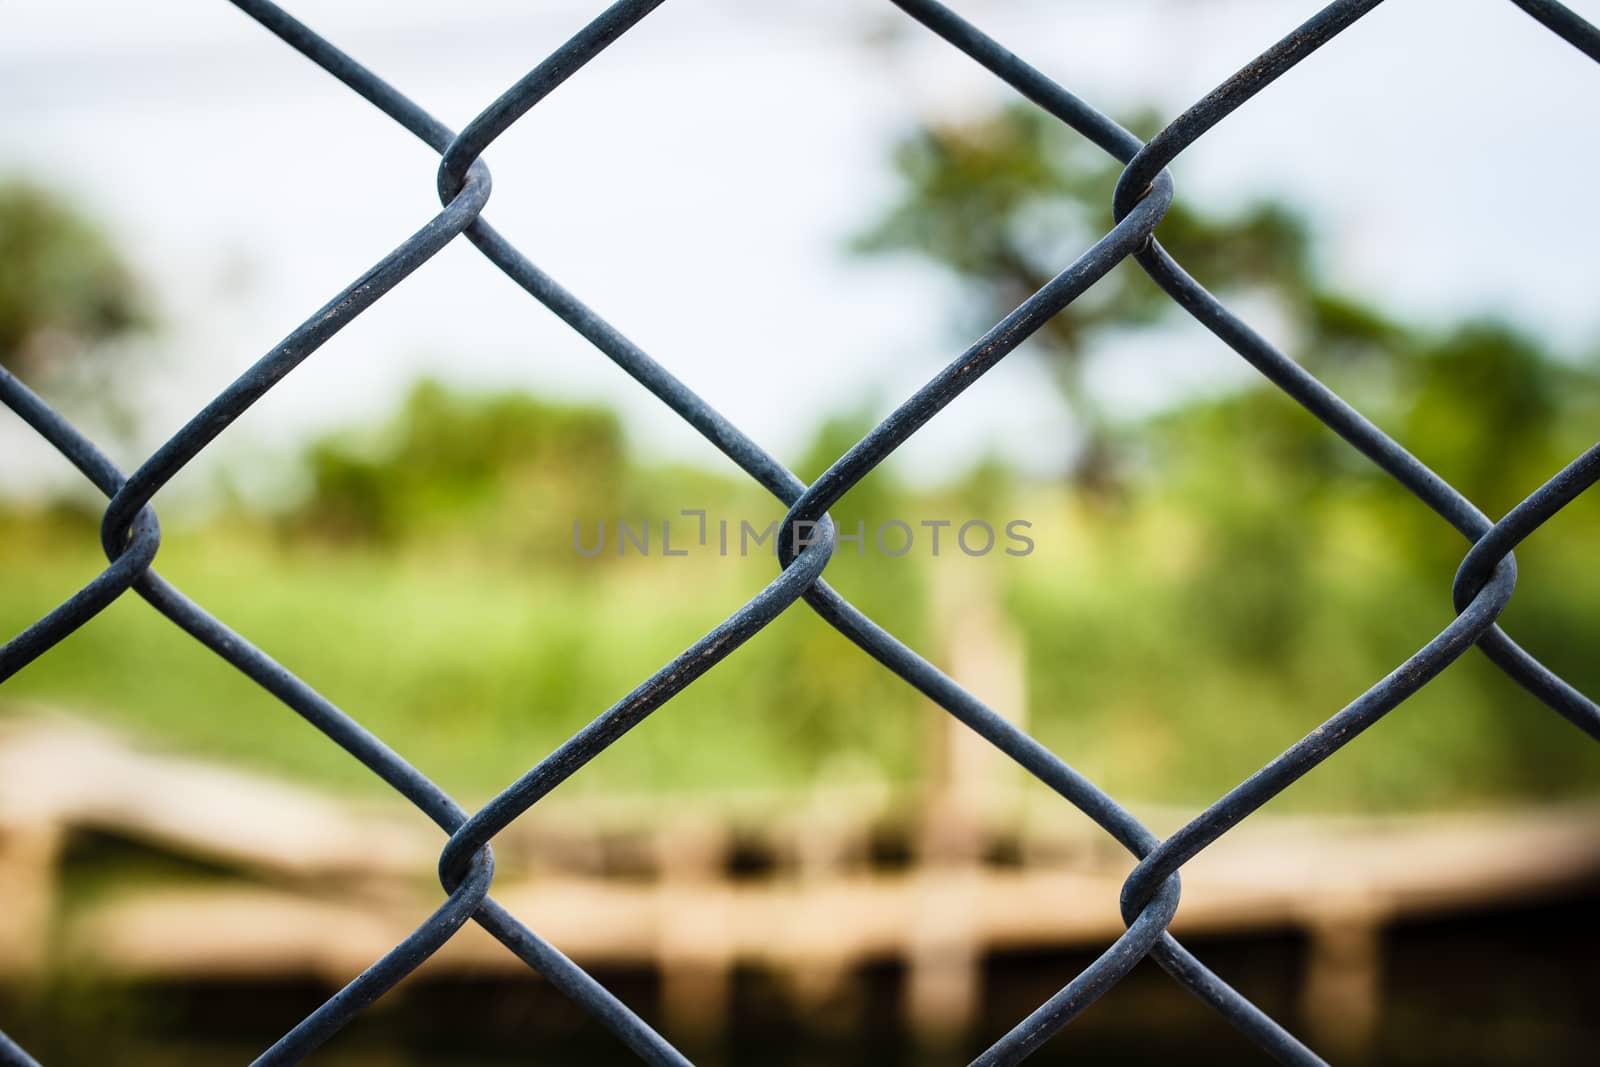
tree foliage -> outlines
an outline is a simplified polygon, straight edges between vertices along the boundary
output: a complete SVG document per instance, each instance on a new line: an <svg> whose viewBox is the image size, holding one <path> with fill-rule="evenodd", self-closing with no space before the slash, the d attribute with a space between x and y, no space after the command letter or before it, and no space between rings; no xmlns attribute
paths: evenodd
<svg viewBox="0 0 1600 1067"><path fill-rule="evenodd" d="M521 393L471 394L427 380L415 386L398 415L376 431L351 431L324 438L307 449L311 491L289 519L291 527L331 539L383 544L412 540L470 535L480 549L493 547L556 554L568 549L572 519L614 515L625 478L622 434L615 415L603 409L547 402Z"/></svg>
<svg viewBox="0 0 1600 1067"><path fill-rule="evenodd" d="M0 182L0 364L25 380L41 380L99 353L103 343L143 326L150 320L144 297L129 268L100 227L49 190L24 180Z"/></svg>
<svg viewBox="0 0 1600 1067"><path fill-rule="evenodd" d="M1013 606L1028 636L1030 681L1042 733L1134 784L1163 778L1235 780L1388 671L1449 619L1449 582L1467 547L1459 533L1266 380L1180 397L1155 415L1116 412L1092 394L1083 368L1114 339L1172 321L1197 345L1222 345L1200 329L1132 263L1124 263L1048 323L1030 346L1057 369L1066 406L1087 431L1068 484L1084 490L1115 486L1119 508L1087 507L1104 493L1075 493L1091 542L1057 570L1035 568L1013 589ZM1233 304L1248 296L1253 320L1265 305L1274 341L1494 518L1500 516L1594 441L1600 420L1600 373L1594 361L1556 352L1536 334L1485 313L1457 322L1421 323L1338 289L1321 270L1314 228L1296 210L1266 198L1221 215L1206 212L1180 193L1155 235L1201 284ZM1110 200L1121 166L1036 109L1016 106L963 122L931 122L903 136L892 153L900 196L856 244L864 254L910 254L943 266L971 293L968 337L1007 314L1111 227ZM1454 770L1421 769L1402 749L1347 757L1373 796L1444 793L1476 775L1485 788L1549 789L1593 779L1593 761L1575 753L1570 729L1478 657L1468 657L1395 716ZM1593 494L1576 502L1518 551L1524 574L1505 620L1535 653L1587 693L1600 691L1591 545L1600 534L1600 500ZM1154 123L1137 116L1128 126L1148 136Z"/></svg>

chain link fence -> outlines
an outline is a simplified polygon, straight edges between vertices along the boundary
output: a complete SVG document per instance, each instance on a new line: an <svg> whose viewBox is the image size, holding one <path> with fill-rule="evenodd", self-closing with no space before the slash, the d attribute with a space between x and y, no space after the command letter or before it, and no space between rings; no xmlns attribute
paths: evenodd
<svg viewBox="0 0 1600 1067"><path fill-rule="evenodd" d="M1600 707L1544 667L1495 624L1517 579L1512 550L1600 477L1600 445L1589 449L1496 522L1225 307L1164 250L1154 234L1174 195L1167 165L1229 114L1377 6L1381 0L1337 0L1273 45L1147 142L1143 142L935 0L893 0L907 14L1124 165L1113 203L1114 224L1102 238L953 361L808 485L519 251L483 215L491 187L482 153L520 117L663 2L618 0L456 133L328 41L267 0L232 0L241 10L441 154L438 214L309 318L206 406L129 476L15 377L0 368L0 398L110 499L101 526L109 567L54 610L0 648L0 680L8 678L129 590L322 731L423 812L448 835L437 866L445 900L407 937L258 1057L256 1064L297 1063L423 962L468 922L476 922L651 1065L686 1065L688 1060L626 1005L491 897L494 836L620 737L801 600L872 658L961 721L1098 824L1137 859L1120 895L1126 930L1098 958L973 1062L982 1065L1014 1064L1030 1055L1148 956L1272 1057L1288 1064L1319 1064L1323 1060L1206 967L1167 931L1180 903L1180 869L1192 858L1476 646L1519 684L1595 740L1600 740ZM1062 760L874 623L822 579L835 543L828 509L943 408L1117 264L1130 257L1179 305L1269 380L1458 531L1469 543L1451 590L1457 617L1406 661L1164 841ZM327 340L452 241L464 236L501 270L702 434L788 509L781 531L779 575L738 610L471 814L364 727L153 571L160 535L151 499L240 415ZM1555 0L1511 0L1545 27L1600 63L1600 31ZM0 1032L0 1062L36 1063Z"/></svg>

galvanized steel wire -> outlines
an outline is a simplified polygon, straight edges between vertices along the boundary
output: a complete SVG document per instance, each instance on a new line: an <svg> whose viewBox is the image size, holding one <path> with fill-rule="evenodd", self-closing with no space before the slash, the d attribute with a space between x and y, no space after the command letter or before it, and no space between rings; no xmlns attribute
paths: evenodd
<svg viewBox="0 0 1600 1067"><path fill-rule="evenodd" d="M1127 930L1057 993L979 1056L976 1065L1015 1064L1028 1056L1147 957L1283 1064L1320 1064L1322 1059L1202 964L1167 931L1180 905L1180 870L1190 859L1434 678L1474 645L1516 682L1595 740L1600 740L1600 708L1519 647L1496 623L1516 585L1515 547L1600 478L1600 445L1590 448L1496 522L1221 303L1164 250L1155 234L1175 193L1167 165L1234 110L1376 7L1382 0L1337 0L1288 34L1145 143L936 0L893 0L907 14L1124 165L1112 204L1114 224L1106 234L892 412L808 486L671 373L522 254L483 217L492 182L481 155L520 117L664 1L617 0L456 134L384 80L268 0L232 0L237 7L439 153L439 212L257 361L128 476L35 393L0 368L0 398L109 499L101 524L107 569L0 649L2 682L130 590L338 744L436 823L447 837L437 866L444 900L408 937L257 1057L257 1065L298 1063L472 921L476 922L651 1065L686 1065L689 1061L633 1011L491 897L494 837L611 744L800 600L870 656L961 721L1098 824L1137 859L1120 898ZM889 455L1048 320L1129 257L1211 333L1459 532L1468 545L1451 590L1456 618L1397 668L1163 841L1068 764L868 618L822 579L835 539L828 510ZM361 724L158 575L153 568L161 533L151 502L158 492L247 409L342 328L455 239L463 236L509 277L699 432L788 509L779 537L780 572L743 606L471 814ZM1600 31L1555 0L1511 0L1545 27L1600 62ZM36 1063L0 1032L0 1063Z"/></svg>

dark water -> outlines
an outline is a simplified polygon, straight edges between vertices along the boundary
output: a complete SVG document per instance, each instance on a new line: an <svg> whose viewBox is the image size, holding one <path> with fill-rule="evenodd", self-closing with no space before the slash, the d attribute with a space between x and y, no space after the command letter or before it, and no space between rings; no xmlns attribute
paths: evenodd
<svg viewBox="0 0 1600 1067"><path fill-rule="evenodd" d="M1547 904L1392 927L1384 939L1384 1005L1375 1040L1362 1062L1378 1065L1600 1065L1600 886ZM1080 953L1032 952L997 955L985 961L982 1021L962 1043L940 1048L921 1046L900 1017L903 970L893 962L862 969L830 1003L798 1009L776 976L751 969L735 973L727 1032L683 1049L702 1067L834 1067L962 1064L1046 998L1091 957ZM7 1028L49 1067L245 1064L318 1003L328 991L310 983L219 983L109 988L65 977L44 993L11 991L0 1005ZM631 1066L638 1062L599 1027L536 979L486 981L412 981L389 995L310 1059L330 1067L500 1067L507 1064ZM1251 1064L1269 1061L1148 962L1036 1055L1029 1064ZM1200 956L1275 1017L1295 1025L1305 946L1299 937L1195 941ZM660 992L652 974L604 971L596 975L649 1019L655 1016Z"/></svg>

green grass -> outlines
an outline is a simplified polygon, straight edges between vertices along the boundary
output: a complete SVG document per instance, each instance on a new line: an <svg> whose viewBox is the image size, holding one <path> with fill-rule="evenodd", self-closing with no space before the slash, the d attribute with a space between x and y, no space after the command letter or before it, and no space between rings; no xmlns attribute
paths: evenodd
<svg viewBox="0 0 1600 1067"><path fill-rule="evenodd" d="M547 567L518 571L478 566L468 559L434 561L364 552L281 551L244 537L170 535L157 564L162 575L366 726L436 781L466 798L485 796L528 768L753 595L776 571L770 559L689 568L657 558L565 576ZM789 613L577 774L578 789L688 789L804 784L842 748L856 750L887 779L905 779L913 770L918 700L804 609ZM13 712L30 702L89 715L188 749L359 790L386 788L300 718L136 597L126 596L7 683L4 706ZM15 633L93 575L102 562L89 543L68 540L13 567L0 612L0 629ZM844 700L866 697L880 709L871 719L838 713ZM822 679L831 663L840 681L810 692L797 673L809 666ZM782 692L768 683L788 677Z"/></svg>
<svg viewBox="0 0 1600 1067"><path fill-rule="evenodd" d="M1227 581L1215 588L1181 518L1156 512L1139 515L1068 556L1048 561L1011 591L1011 605L1026 638L1032 728L1037 736L1114 794L1198 806L1216 799L1395 669L1451 621L1448 568L1430 577L1377 540L1369 542L1345 529L1309 547L1304 571L1292 593L1252 587L1264 572L1270 582L1288 582L1282 561L1241 551L1221 556ZM1279 807L1328 811L1456 808L1591 795L1600 789L1600 749L1473 650L1283 794ZM1503 620L1510 631L1584 692L1600 692L1600 664L1592 654L1599 617L1583 605L1600 603L1600 574L1584 562L1583 540L1552 532L1519 549L1523 577Z"/></svg>
<svg viewBox="0 0 1600 1067"><path fill-rule="evenodd" d="M771 558L510 563L445 545L440 553L283 545L255 527L169 531L157 566L186 593L322 693L467 804L479 802L534 764L753 595L777 570ZM1314 547L1293 591L1272 585L1296 565L1279 559L1224 558L1239 602L1219 606L1202 543L1183 521L1156 508L1106 524L1034 501L1041 551L1025 560L984 560L1026 649L1027 728L1098 783L1127 800L1203 805L1230 788L1395 667L1449 620L1446 572L1435 583L1396 559L1381 538L1340 534ZM567 792L632 792L802 786L841 774L907 786L922 774L937 710L800 606L782 617L579 772ZM285 706L130 595L6 683L0 715L36 704L108 721L141 738L371 795L387 788ZM1600 784L1600 750L1473 653L1283 796L1280 807L1336 811L1452 807L1592 794ZM1578 546L1556 538L1523 550L1525 577L1507 618L1514 631L1587 690L1596 688L1589 603L1600 602L1600 580ZM14 634L96 573L102 562L86 527L13 521L0 529L8 554L0 630ZM914 647L942 665L948 637L929 617L930 584L949 579L958 563L843 557L830 564L829 580ZM1272 579L1252 586L1252 569Z"/></svg>

